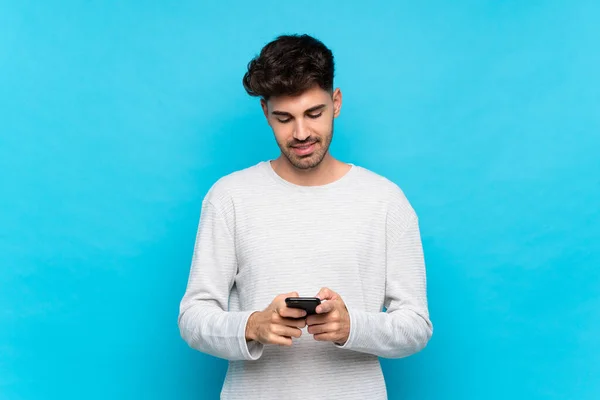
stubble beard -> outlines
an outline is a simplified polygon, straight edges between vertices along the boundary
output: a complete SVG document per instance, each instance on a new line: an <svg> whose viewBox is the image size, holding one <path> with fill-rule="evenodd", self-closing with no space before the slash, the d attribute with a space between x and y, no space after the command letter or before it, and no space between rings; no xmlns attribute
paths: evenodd
<svg viewBox="0 0 600 400"><path fill-rule="evenodd" d="M292 151L292 146L301 143L293 140L283 145L278 142L278 145L282 153L292 166L300 170L307 170L315 168L322 162L328 152L333 136L333 120L332 118L331 130L329 134L321 138L317 138L315 145L317 148L312 154L305 156L298 156ZM312 142L316 138L309 137L303 142Z"/></svg>

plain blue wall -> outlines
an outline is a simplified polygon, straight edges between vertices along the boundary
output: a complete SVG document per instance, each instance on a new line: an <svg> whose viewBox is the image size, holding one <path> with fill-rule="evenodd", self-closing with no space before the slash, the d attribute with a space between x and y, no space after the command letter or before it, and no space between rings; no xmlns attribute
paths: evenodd
<svg viewBox="0 0 600 400"><path fill-rule="evenodd" d="M179 301L185 288L202 197L219 176L277 155L277 147L255 99L247 97L240 83L247 61L279 33L306 32L316 35L334 50L337 62L337 80L345 95L342 116L337 120L333 151L336 156L388 176L402 187L420 215L428 269L430 307L436 333L425 351L408 359L383 361L391 399L600 399L600 49L600 7L593 1L366 2L236 2L0 1L0 400L65 399L201 399L218 397L227 363L190 350L180 338L176 323Z"/></svg>

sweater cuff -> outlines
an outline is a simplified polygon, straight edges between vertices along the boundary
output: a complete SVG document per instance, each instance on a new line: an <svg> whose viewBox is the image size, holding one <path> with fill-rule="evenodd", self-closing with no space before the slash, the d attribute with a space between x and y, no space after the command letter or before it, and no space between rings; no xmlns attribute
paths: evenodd
<svg viewBox="0 0 600 400"><path fill-rule="evenodd" d="M244 359L251 361L258 360L262 356L264 348L263 344L259 342L246 340L246 329L248 321L250 317L256 310L250 310L252 311L245 312L239 329L238 334L240 349Z"/></svg>

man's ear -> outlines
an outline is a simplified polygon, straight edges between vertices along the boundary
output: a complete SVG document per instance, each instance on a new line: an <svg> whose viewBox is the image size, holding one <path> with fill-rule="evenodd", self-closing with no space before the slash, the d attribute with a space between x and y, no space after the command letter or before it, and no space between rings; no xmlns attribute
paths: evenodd
<svg viewBox="0 0 600 400"><path fill-rule="evenodd" d="M336 118L339 116L341 110L342 104L342 93L340 89L336 88L333 93L332 96L334 112L333 116Z"/></svg>
<svg viewBox="0 0 600 400"><path fill-rule="evenodd" d="M267 117L267 122L269 121L268 116L268 105L266 100L265 99L261 99L260 102L263 112L265 116L266 119Z"/></svg>

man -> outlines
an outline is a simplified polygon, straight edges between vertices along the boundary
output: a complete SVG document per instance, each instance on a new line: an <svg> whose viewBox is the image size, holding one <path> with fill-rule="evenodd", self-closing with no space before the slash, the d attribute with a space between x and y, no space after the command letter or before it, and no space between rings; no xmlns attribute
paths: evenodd
<svg viewBox="0 0 600 400"><path fill-rule="evenodd" d="M259 55L249 63L243 82L248 94L262 98L260 104L281 151L278 159L262 162L219 179L210 189L203 202L187 289L181 302L178 322L182 337L192 348L231 361L220 396L225 399L386 399L386 388L378 357L396 358L409 356L423 349L432 335L426 296L426 276L417 216L399 187L385 178L358 166L336 160L329 152L333 131L333 121L340 115L342 92L333 88L334 64L332 52L319 41L307 35L280 36L265 46ZM315 296L323 300L315 315L306 316L304 311L286 307L285 297Z"/></svg>

